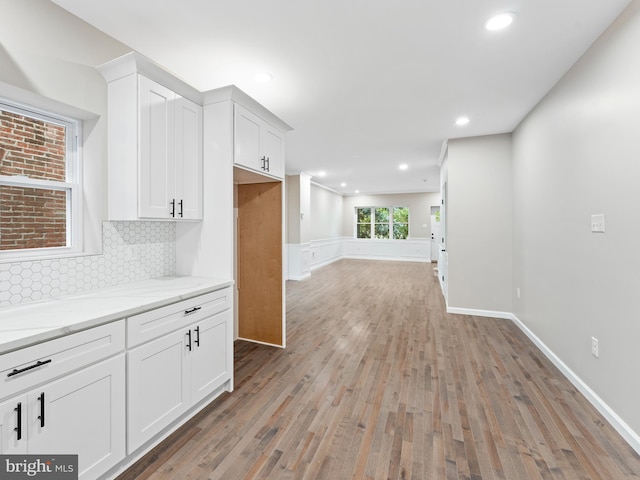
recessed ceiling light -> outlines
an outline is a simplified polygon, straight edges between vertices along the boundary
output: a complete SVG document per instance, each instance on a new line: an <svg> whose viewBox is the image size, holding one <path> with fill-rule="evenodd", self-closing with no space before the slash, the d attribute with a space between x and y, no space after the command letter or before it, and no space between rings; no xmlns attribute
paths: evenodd
<svg viewBox="0 0 640 480"><path fill-rule="evenodd" d="M501 30L509 26L515 19L515 14L511 13L502 13L492 17L484 23L484 28L490 31L494 31Z"/></svg>
<svg viewBox="0 0 640 480"><path fill-rule="evenodd" d="M468 124L470 120L468 117L463 116L456 118L455 124L459 126L463 126Z"/></svg>
<svg viewBox="0 0 640 480"><path fill-rule="evenodd" d="M355 193L358 194L361 192L359 190L355 190Z"/></svg>
<svg viewBox="0 0 640 480"><path fill-rule="evenodd" d="M326 176L326 172L324 171L319 171L318 174L319 177L323 177Z"/></svg>
<svg viewBox="0 0 640 480"><path fill-rule="evenodd" d="M346 187L347 184L344 182L342 184L341 182L341 187Z"/></svg>
<svg viewBox="0 0 640 480"><path fill-rule="evenodd" d="M398 168L401 170L406 170L408 169L408 165L406 164L400 164Z"/></svg>
<svg viewBox="0 0 640 480"><path fill-rule="evenodd" d="M273 76L270 74L266 72L263 72L256 74L254 78L256 82L261 83L266 83L272 80Z"/></svg>

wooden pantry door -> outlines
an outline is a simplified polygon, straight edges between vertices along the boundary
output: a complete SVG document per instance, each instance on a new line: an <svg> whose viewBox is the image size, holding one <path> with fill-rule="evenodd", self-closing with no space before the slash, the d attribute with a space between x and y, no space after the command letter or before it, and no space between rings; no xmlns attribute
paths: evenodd
<svg viewBox="0 0 640 480"><path fill-rule="evenodd" d="M280 346L284 346L283 287L283 274L282 251L283 242L282 187L282 182L270 182L238 185L238 238L237 242L238 280L238 333L240 338L253 341Z"/></svg>

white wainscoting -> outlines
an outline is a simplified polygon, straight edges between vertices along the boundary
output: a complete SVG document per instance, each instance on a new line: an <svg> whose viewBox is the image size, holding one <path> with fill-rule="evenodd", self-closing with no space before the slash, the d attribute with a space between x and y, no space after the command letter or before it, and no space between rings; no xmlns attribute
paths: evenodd
<svg viewBox="0 0 640 480"><path fill-rule="evenodd" d="M286 244L288 279L291 280L302 280L309 277L311 272L310 263L310 253L311 247L310 243L306 243L302 244Z"/></svg>
<svg viewBox="0 0 640 480"><path fill-rule="evenodd" d="M345 239L341 236L336 238L331 238L311 241L311 270L320 268L343 258L344 254L344 243Z"/></svg>
<svg viewBox="0 0 640 480"><path fill-rule="evenodd" d="M380 260L420 262L430 262L430 239L409 239L400 241L398 240L381 240L375 239L367 240L350 238L344 241L344 258Z"/></svg>
<svg viewBox="0 0 640 480"><path fill-rule="evenodd" d="M386 240L357 240L352 237L336 237L318 240L314 240L309 243L297 244L286 244L286 252L288 280L302 280L309 277L312 271L327 265L343 258L377 260L423 262L430 262L430 239L409 239L400 241Z"/></svg>

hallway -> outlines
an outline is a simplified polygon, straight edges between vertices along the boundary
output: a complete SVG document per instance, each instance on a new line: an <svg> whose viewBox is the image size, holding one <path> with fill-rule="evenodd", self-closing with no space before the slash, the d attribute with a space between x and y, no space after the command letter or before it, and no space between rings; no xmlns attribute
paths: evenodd
<svg viewBox="0 0 640 480"><path fill-rule="evenodd" d="M222 396L119 478L182 479L377 479L605 479L640 478L640 458L513 323L505 320L445 314L441 291L430 264L342 260L314 272L309 280L287 283L287 350L244 342L236 342L235 392Z"/></svg>

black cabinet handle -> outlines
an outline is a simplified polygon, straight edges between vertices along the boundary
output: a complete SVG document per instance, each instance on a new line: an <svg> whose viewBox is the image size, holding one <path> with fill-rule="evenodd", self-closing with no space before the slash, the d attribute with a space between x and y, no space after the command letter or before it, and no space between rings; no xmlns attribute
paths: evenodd
<svg viewBox="0 0 640 480"><path fill-rule="evenodd" d="M187 333L188 340L187 347L189 351L192 351L192 345L191 330L188 330Z"/></svg>
<svg viewBox="0 0 640 480"><path fill-rule="evenodd" d="M18 402L16 407L14 410L17 414L17 425L14 429L17 433L17 440L21 440L22 436L22 406L21 402Z"/></svg>
<svg viewBox="0 0 640 480"><path fill-rule="evenodd" d="M175 199L172 199L171 203L170 201L171 209L171 217L175 218Z"/></svg>
<svg viewBox="0 0 640 480"><path fill-rule="evenodd" d="M270 170L270 157L266 157L266 171L269 172Z"/></svg>
<svg viewBox="0 0 640 480"><path fill-rule="evenodd" d="M180 209L179 214L182 219L183 217L183 200L181 199L179 203Z"/></svg>
<svg viewBox="0 0 640 480"><path fill-rule="evenodd" d="M196 333L195 343L199 348L200 344L200 330L199 326L194 329Z"/></svg>
<svg viewBox="0 0 640 480"><path fill-rule="evenodd" d="M40 425L41 427L45 427L45 394L43 391L39 397L38 396L38 400L40 403L40 415L36 418L40 420Z"/></svg>
<svg viewBox="0 0 640 480"><path fill-rule="evenodd" d="M20 369L13 369L13 371L7 374L7 377L11 377L30 370L41 366L52 362L51 358L47 360L43 361L38 361L34 364L24 368Z"/></svg>
<svg viewBox="0 0 640 480"><path fill-rule="evenodd" d="M190 309L186 310L185 310L184 314L187 315L195 312L201 309L202 308L201 306L197 306Z"/></svg>
<svg viewBox="0 0 640 480"><path fill-rule="evenodd" d="M262 156L261 159L262 165L261 163L261 168L262 170L266 170L266 164L267 160L266 156Z"/></svg>

